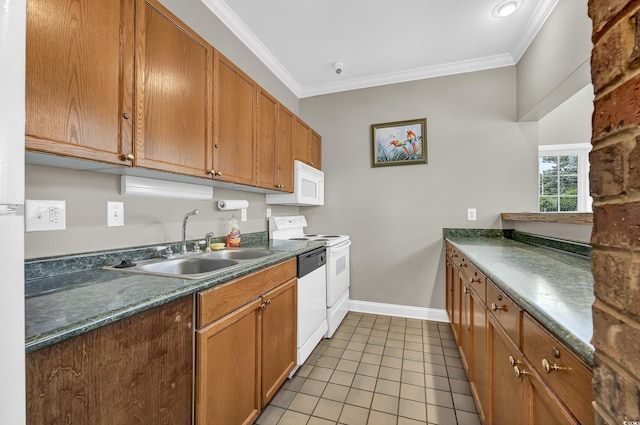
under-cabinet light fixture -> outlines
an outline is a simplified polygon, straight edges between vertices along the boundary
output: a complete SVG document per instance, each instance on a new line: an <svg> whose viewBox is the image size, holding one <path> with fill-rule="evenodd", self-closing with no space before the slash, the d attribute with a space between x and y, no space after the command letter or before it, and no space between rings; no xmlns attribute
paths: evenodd
<svg viewBox="0 0 640 425"><path fill-rule="evenodd" d="M503 18L511 15L517 11L517 10L523 6L524 0L504 0L497 5L493 8L491 13L493 17L499 18Z"/></svg>
<svg viewBox="0 0 640 425"><path fill-rule="evenodd" d="M213 200L213 187L193 184L152 179L133 176L123 175L121 178L121 189L120 193L123 195L135 195L157 197L162 197L184 199L209 200Z"/></svg>

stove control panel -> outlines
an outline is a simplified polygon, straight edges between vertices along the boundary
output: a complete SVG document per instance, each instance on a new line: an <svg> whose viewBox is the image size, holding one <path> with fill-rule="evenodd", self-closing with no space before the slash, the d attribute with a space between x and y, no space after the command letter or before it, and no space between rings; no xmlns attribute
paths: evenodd
<svg viewBox="0 0 640 425"><path fill-rule="evenodd" d="M271 225L274 226L274 229L280 230L298 228L303 228L307 226L306 220L304 216L280 216L274 217L273 215L270 219L271 221Z"/></svg>

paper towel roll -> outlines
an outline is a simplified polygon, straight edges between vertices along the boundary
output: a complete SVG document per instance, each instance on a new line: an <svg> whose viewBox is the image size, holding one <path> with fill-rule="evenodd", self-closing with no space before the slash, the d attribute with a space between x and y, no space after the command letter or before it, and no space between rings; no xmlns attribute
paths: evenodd
<svg viewBox="0 0 640 425"><path fill-rule="evenodd" d="M247 200L222 200L218 201L218 208L221 210L235 210L248 208L249 204Z"/></svg>

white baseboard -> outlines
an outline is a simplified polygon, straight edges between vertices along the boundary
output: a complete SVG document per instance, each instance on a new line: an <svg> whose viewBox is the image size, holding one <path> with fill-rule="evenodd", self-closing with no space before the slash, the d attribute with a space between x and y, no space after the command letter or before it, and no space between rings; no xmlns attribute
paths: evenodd
<svg viewBox="0 0 640 425"><path fill-rule="evenodd" d="M450 322L446 310L411 306L398 305L364 301L350 300L350 311L373 314L410 318L443 322Z"/></svg>

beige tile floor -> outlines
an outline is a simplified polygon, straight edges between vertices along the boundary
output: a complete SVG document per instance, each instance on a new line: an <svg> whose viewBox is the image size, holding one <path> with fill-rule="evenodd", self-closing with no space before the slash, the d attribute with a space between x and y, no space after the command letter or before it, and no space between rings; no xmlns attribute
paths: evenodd
<svg viewBox="0 0 640 425"><path fill-rule="evenodd" d="M255 423L259 425L414 425L420 424L463 425L481 424L449 323L427 321L350 312L332 338L321 341L309 358L292 379L286 381Z"/></svg>

